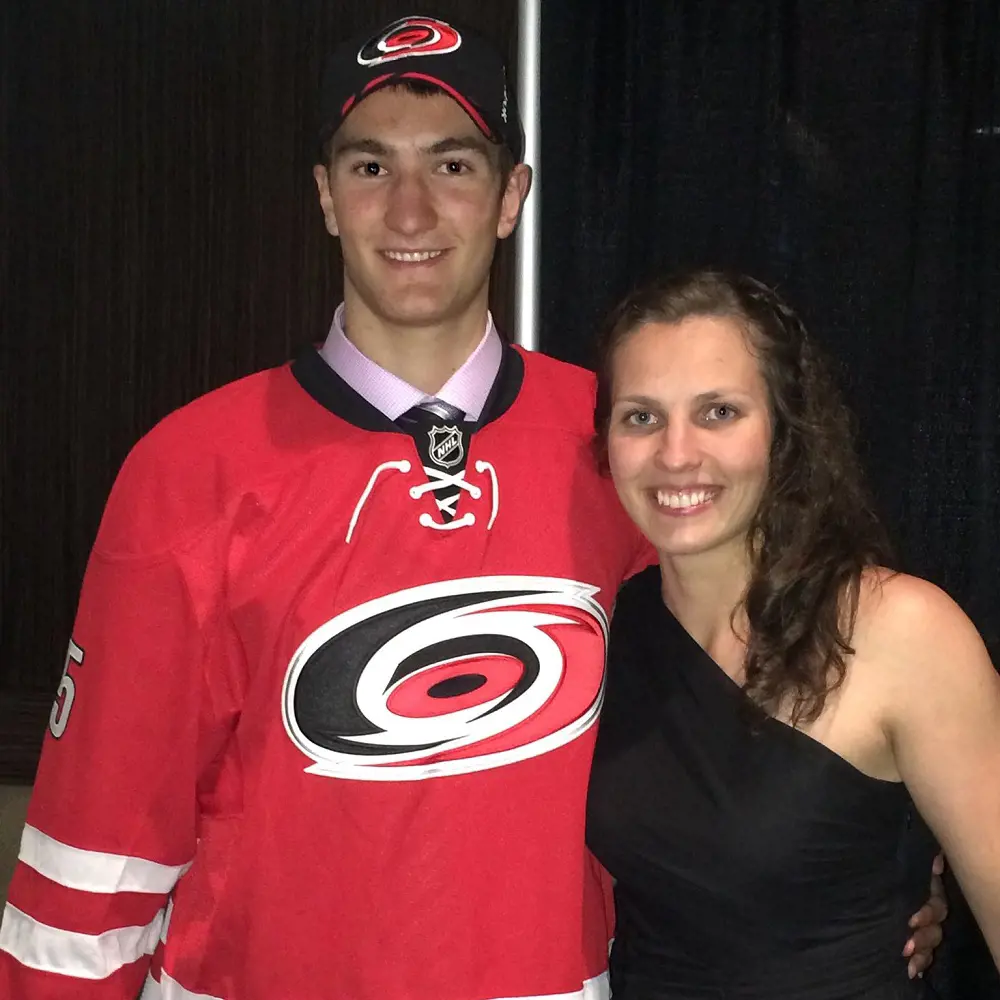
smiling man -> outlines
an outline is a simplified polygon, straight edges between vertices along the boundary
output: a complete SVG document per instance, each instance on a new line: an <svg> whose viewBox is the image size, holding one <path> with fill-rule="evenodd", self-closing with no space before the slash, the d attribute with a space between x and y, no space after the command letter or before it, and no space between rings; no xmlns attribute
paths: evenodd
<svg viewBox="0 0 1000 1000"><path fill-rule="evenodd" d="M225 386L169 416L133 449L112 492L86 575L60 700L55 707L0 940L0 994L27 1000L152 1000L489 1000L507 997L605 998L610 919L601 876L584 847L584 801L603 682L608 617L619 583L646 560L644 544L589 461L591 374L503 342L488 311L489 274L496 242L512 233L530 185L517 113L500 56L477 38L432 18L411 17L341 48L324 77L316 184L326 225L344 251L344 297L325 342L288 365Z"/></svg>
<svg viewBox="0 0 1000 1000"><path fill-rule="evenodd" d="M317 187L326 225L343 249L345 299L321 348L211 393L168 417L134 448L116 482L95 544L0 936L0 995L32 1000L197 1000L596 1000L607 997L607 952L611 921L602 874L583 847L586 787L603 687L608 618L619 583L648 560L646 547L590 459L592 375L503 342L488 312L489 273L496 242L512 233L530 185L517 115L501 58L477 38L433 18L410 17L342 47L324 78Z"/></svg>

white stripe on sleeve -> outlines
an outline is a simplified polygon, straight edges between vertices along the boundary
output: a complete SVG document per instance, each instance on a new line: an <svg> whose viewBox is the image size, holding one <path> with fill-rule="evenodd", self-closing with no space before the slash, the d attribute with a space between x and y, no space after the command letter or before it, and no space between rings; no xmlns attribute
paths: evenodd
<svg viewBox="0 0 1000 1000"><path fill-rule="evenodd" d="M162 909L149 925L118 928L96 936L67 931L41 923L7 902L0 928L0 948L10 954L23 965L35 969L88 980L105 979L124 966L151 955L157 945L164 916Z"/></svg>
<svg viewBox="0 0 1000 1000"><path fill-rule="evenodd" d="M161 979L159 983L150 976L148 976L139 1000L221 1000L223 999L206 994L194 993L187 990L165 973L161 972Z"/></svg>
<svg viewBox="0 0 1000 1000"><path fill-rule="evenodd" d="M224 1000L207 994L195 993L187 990L165 972L161 972L161 978L159 984L152 976L148 976L139 1000ZM585 982L581 990L571 993L542 996L528 996L516 998L508 998L508 1000L608 1000L610 995L607 972Z"/></svg>
<svg viewBox="0 0 1000 1000"><path fill-rule="evenodd" d="M605 972L584 982L580 990L569 993L526 996L517 998L502 998L502 1000L610 1000L609 974Z"/></svg>
<svg viewBox="0 0 1000 1000"><path fill-rule="evenodd" d="M159 983L150 972L147 976L141 993L138 1000L162 1000L163 995Z"/></svg>
<svg viewBox="0 0 1000 1000"><path fill-rule="evenodd" d="M168 894L189 865L168 866L141 858L86 850L70 846L52 838L32 826L26 825L21 840L19 860L50 880L68 888L95 893L135 892L139 893Z"/></svg>

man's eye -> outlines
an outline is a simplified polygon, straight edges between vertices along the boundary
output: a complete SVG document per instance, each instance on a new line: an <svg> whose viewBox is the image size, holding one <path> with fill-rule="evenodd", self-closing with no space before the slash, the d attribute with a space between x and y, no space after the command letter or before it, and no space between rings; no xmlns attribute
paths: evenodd
<svg viewBox="0 0 1000 1000"><path fill-rule="evenodd" d="M378 161L366 161L355 166L355 171L367 177L378 177L382 172L382 168Z"/></svg>
<svg viewBox="0 0 1000 1000"><path fill-rule="evenodd" d="M442 168L445 173L452 175L459 175L467 173L469 169L469 165L463 161L453 160L455 161L448 161L443 164Z"/></svg>

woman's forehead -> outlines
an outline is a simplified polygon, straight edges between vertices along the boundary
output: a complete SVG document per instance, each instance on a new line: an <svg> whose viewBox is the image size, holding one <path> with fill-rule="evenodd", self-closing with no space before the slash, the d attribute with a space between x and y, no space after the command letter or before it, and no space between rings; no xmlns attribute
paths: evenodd
<svg viewBox="0 0 1000 1000"><path fill-rule="evenodd" d="M758 362L752 351L745 330L737 320L723 316L692 316L675 323L651 322L643 324L623 339L612 358L615 379L654 381L665 379L686 380L728 374L730 380L758 382L762 379Z"/></svg>

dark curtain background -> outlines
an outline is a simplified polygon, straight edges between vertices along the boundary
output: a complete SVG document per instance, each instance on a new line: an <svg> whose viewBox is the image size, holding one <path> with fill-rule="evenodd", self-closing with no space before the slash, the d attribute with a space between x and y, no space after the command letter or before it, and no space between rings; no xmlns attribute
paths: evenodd
<svg viewBox="0 0 1000 1000"><path fill-rule="evenodd" d="M875 488L907 567L949 588L974 619L997 655L1000 644L1000 359L1000 12L996 0L875 0L723 2L719 0L545 0L543 82L543 347L565 359L588 362L590 334L602 312L636 280L666 265L713 263L739 267L780 285L843 365ZM313 97L323 51L359 26L420 9L475 24L514 55L516 0L401 2L380 0L3 0L0 17L0 780L29 780L70 631L82 571L114 472L135 440L164 414L214 386L290 356L300 344L323 337L341 287L336 245L323 232L310 177ZM953 886L948 950L938 965L936 987L952 1000L998 997ZM510 314L511 247L497 261L494 307L503 326Z"/></svg>
<svg viewBox="0 0 1000 1000"><path fill-rule="evenodd" d="M728 2L711 0L545 0L543 8L543 336L544 350L585 365L590 359L590 337L602 314L635 282L663 268L707 264L739 268L779 286L842 365L844 386L859 420L861 443L882 512L893 532L904 567L945 587L972 616L1000 664L1000 4L995 0L873 0ZM932 978L941 996L959 1000L1000 998L1000 987L953 883L947 945Z"/></svg>
<svg viewBox="0 0 1000 1000"><path fill-rule="evenodd" d="M323 228L311 174L314 97L324 52L356 31L414 11L411 0L1 0L0 5L0 650L0 780L30 780L67 645L83 569L113 477L131 445L163 415L213 387L290 357L301 345L323 338L341 291L340 253ZM515 60L517 0L420 3L421 11L462 20L495 40ZM510 311L513 246L501 250L494 273L494 309L502 325Z"/></svg>

